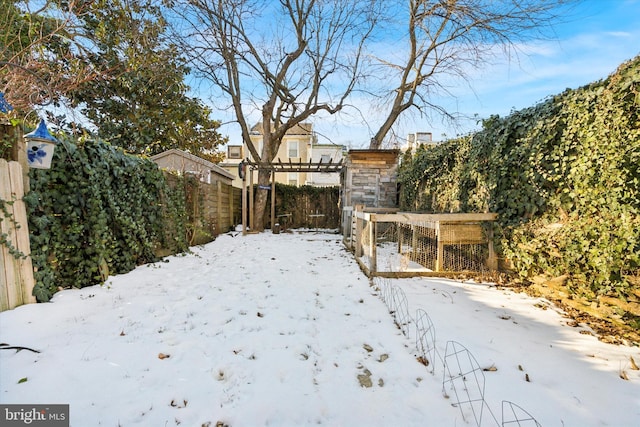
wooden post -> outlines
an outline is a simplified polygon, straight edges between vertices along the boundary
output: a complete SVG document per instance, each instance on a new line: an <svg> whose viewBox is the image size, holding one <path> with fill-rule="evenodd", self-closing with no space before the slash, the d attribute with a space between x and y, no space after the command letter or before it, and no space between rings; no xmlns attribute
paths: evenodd
<svg viewBox="0 0 640 427"><path fill-rule="evenodd" d="M438 272L443 270L444 252L444 241L442 237L440 224L439 220L436 224L436 229L437 251L437 256L436 260L435 271Z"/></svg>
<svg viewBox="0 0 640 427"><path fill-rule="evenodd" d="M494 245L493 247L494 242L493 223L489 222L487 225L487 233L488 253L487 266L489 270L494 271L498 269L497 262L497 257L494 250Z"/></svg>
<svg viewBox="0 0 640 427"><path fill-rule="evenodd" d="M18 250L25 255L25 258L18 260L21 281L22 299L23 303L35 303L36 299L32 294L35 283L32 262L30 255L30 245L28 223L26 208L23 197L29 189L23 185L28 185L28 174L26 184L24 181L24 167L19 163L10 163L9 165L12 182L15 182L14 188L16 201L13 206L13 212L16 223L20 224L20 228L16 232L16 245Z"/></svg>
<svg viewBox="0 0 640 427"><path fill-rule="evenodd" d="M355 246L355 253L356 257L362 257L362 239L363 241L362 234L363 233L362 226L362 220L357 216L359 212L357 209L353 211L353 218L355 222L355 234L354 238Z"/></svg>
<svg viewBox="0 0 640 427"><path fill-rule="evenodd" d="M369 242L369 247L367 251L368 254L372 259L373 255L373 247L375 243L374 239L375 237L373 231L373 223L370 218L367 221L368 238ZM370 271L371 269L372 268L370 264Z"/></svg>
<svg viewBox="0 0 640 427"><path fill-rule="evenodd" d="M375 216L372 215L370 224L371 224L370 228L371 236L371 258L370 275L374 275L377 271L377 247L376 243L377 239L377 223L375 220Z"/></svg>
<svg viewBox="0 0 640 427"><path fill-rule="evenodd" d="M412 237L411 250L411 260L417 262L418 260L417 250L418 244L418 240L417 236L416 225L415 224L411 224Z"/></svg>
<svg viewBox="0 0 640 427"><path fill-rule="evenodd" d="M15 307L17 298L16 291L16 284L19 283L16 274L16 261L13 255L9 252L9 248L4 245L0 245L0 310L7 310ZM5 159L0 159L0 200L7 202L12 202L11 197L11 182L8 163ZM15 247L15 236L12 232L13 228L12 206L6 204L4 210L0 210L0 233L7 236L7 240ZM6 209L7 214L3 213Z"/></svg>
<svg viewBox="0 0 640 427"><path fill-rule="evenodd" d="M217 206L216 210L217 220L216 226L215 235L218 235L222 230L222 222L223 218L222 207L222 184L219 179L217 182Z"/></svg>
<svg viewBox="0 0 640 427"><path fill-rule="evenodd" d="M235 229L236 223L235 225L234 218L234 202L233 195L234 191L233 187L230 183L227 188L228 189L229 213L230 224L230 228Z"/></svg>
<svg viewBox="0 0 640 427"><path fill-rule="evenodd" d="M275 171L270 172L272 176L271 191L271 230L274 230L275 224L275 210L276 192L276 188Z"/></svg>
<svg viewBox="0 0 640 427"><path fill-rule="evenodd" d="M253 170L249 167L249 226L252 232L256 229L255 225L254 204L254 195L253 174Z"/></svg>
<svg viewBox="0 0 640 427"><path fill-rule="evenodd" d="M242 232L243 236L247 234L247 229L246 225L247 221L247 212L246 189L246 174L242 179L242 187L241 202Z"/></svg>
<svg viewBox="0 0 640 427"><path fill-rule="evenodd" d="M10 123L0 123L0 138L8 138L12 143L10 155L10 160L17 161L23 168L22 177L23 175L23 187L25 190L25 195L29 190L29 167L27 159L27 155L26 144L20 127L11 125Z"/></svg>

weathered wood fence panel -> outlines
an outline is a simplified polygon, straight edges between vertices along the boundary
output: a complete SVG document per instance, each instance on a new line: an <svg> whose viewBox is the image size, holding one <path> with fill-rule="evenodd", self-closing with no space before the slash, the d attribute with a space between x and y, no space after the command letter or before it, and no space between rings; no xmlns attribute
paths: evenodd
<svg viewBox="0 0 640 427"><path fill-rule="evenodd" d="M34 283L33 269L30 254L29 232L25 205L23 200L24 192L23 169L20 163L13 161L9 162L0 158L0 297L0 311L11 309L26 303L35 303L35 298L32 294Z"/></svg>
<svg viewBox="0 0 640 427"><path fill-rule="evenodd" d="M241 209L241 189L219 181L210 184L196 179L192 179L184 184L187 214L190 222L188 240L190 245L196 245L210 242L219 234L227 232L234 228L240 221ZM180 178L166 172L166 178L176 186Z"/></svg>
<svg viewBox="0 0 640 427"><path fill-rule="evenodd" d="M307 186L296 188L295 191L290 191L291 187L277 184L276 189L276 197L275 206L276 222L287 228L338 229L340 224L339 193L339 187L326 187L320 188ZM263 220L266 227L271 227L269 209L266 209ZM267 200L267 206L271 205L271 190Z"/></svg>

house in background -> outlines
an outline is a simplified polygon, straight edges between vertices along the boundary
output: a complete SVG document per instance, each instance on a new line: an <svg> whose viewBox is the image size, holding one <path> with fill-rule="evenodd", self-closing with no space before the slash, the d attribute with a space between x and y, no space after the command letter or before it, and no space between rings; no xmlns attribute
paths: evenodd
<svg viewBox="0 0 640 427"><path fill-rule="evenodd" d="M317 137L313 131L312 123L304 122L289 130L285 136L274 159L274 163L280 162L285 163L319 163L328 164L329 162L336 163L342 161L345 149L343 146L331 144L318 144ZM306 185L321 186L340 186L340 178L338 173L304 172L276 172L275 177L276 182L296 186ZM249 151L245 146L235 145L227 145L227 158L219 165L235 176L233 185L240 187L243 183L238 177L238 165L244 158L253 159ZM262 153L263 129L261 122L251 128L250 135L251 140L258 152Z"/></svg>
<svg viewBox="0 0 640 427"><path fill-rule="evenodd" d="M320 163L324 164L333 163L338 163L344 160L344 156L346 151L346 147L334 144L314 144L310 150L310 157L309 161L312 163ZM340 174L336 173L320 172L307 173L307 185L322 187L327 186L340 186Z"/></svg>
<svg viewBox="0 0 640 427"><path fill-rule="evenodd" d="M442 143L433 140L433 136L431 132L417 132L408 134L407 141L407 147L402 151L410 150L412 151L416 149L421 145L425 146L427 148L432 148Z"/></svg>
<svg viewBox="0 0 640 427"><path fill-rule="evenodd" d="M280 161L285 162L309 162L309 149L313 144L317 138L312 129L312 124L307 122L303 122L290 129L284 137L277 153L274 159L274 162ZM275 181L281 183L296 186L304 185L306 183L307 173L287 172L285 173L276 173L275 177ZM259 153L262 153L263 143L263 124L260 122L252 127L250 134L251 140ZM248 150L246 150L250 160L253 160Z"/></svg>
<svg viewBox="0 0 640 427"><path fill-rule="evenodd" d="M216 164L184 151L176 149L172 149L150 157L161 169L174 171L182 175L190 174L198 177L201 181L209 184L213 184L219 182L230 185L235 177L234 175Z"/></svg>
<svg viewBox="0 0 640 427"><path fill-rule="evenodd" d="M244 147L241 145L227 145L227 152L224 161L223 161L217 165L222 168L226 171L233 176L232 186L238 188L242 188L242 179L239 178L238 168L240 163L244 158Z"/></svg>

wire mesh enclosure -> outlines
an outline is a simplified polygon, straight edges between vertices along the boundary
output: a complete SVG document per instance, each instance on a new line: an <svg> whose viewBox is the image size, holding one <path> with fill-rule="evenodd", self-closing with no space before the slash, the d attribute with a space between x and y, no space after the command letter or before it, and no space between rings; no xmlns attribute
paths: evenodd
<svg viewBox="0 0 640 427"><path fill-rule="evenodd" d="M370 277L379 276L400 277L456 274L462 272L481 272L495 270L498 263L493 248L493 222L496 218L496 214L489 213L479 214L422 214L381 212L378 210L357 208L349 212L351 219L351 226L344 229L345 244L353 250L360 265Z"/></svg>

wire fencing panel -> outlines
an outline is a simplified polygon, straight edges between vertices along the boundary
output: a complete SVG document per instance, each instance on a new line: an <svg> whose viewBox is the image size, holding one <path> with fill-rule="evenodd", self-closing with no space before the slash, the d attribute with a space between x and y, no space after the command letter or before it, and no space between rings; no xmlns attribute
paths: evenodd
<svg viewBox="0 0 640 427"><path fill-rule="evenodd" d="M494 218L493 214L463 214L421 215L386 214L382 215L370 214L355 211L353 217L356 225L351 238L357 259L370 276L388 273L401 273L405 276L410 275L430 275L429 273L485 272L495 269L495 257L493 250L492 222ZM422 220L421 216L431 218Z"/></svg>

